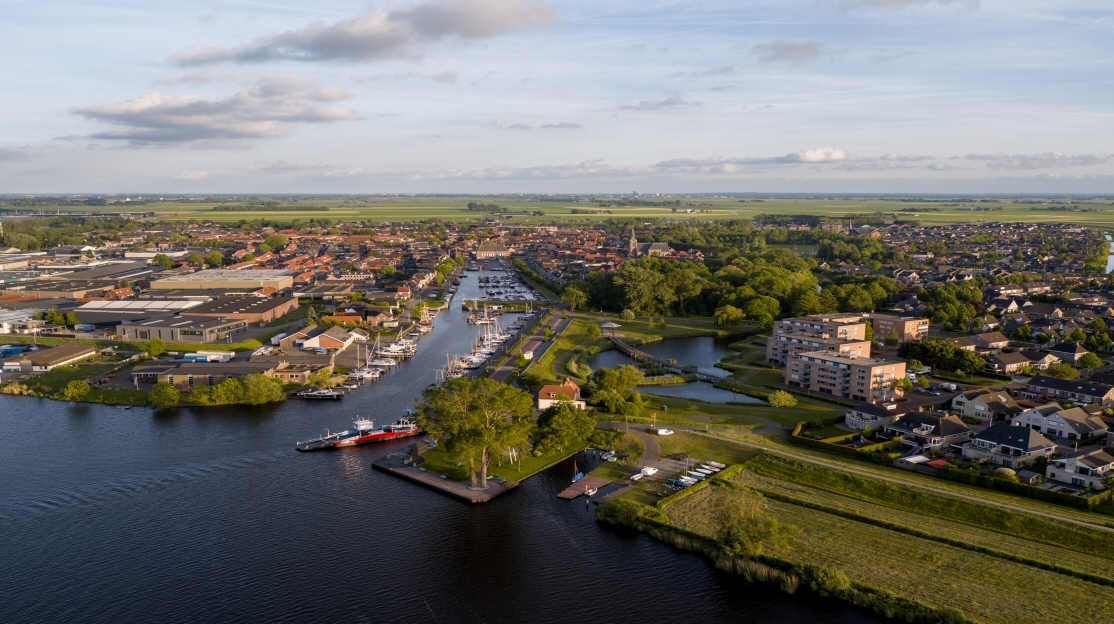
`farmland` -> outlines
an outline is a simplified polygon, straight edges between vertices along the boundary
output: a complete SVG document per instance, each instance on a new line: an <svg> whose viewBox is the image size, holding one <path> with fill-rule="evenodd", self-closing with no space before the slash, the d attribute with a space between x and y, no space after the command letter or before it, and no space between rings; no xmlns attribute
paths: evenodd
<svg viewBox="0 0 1114 624"><path fill-rule="evenodd" d="M754 198L690 196L678 195L658 198L644 198L648 201L680 201L680 206L627 206L611 205L616 198L594 197L592 203L561 197L553 200L525 199L508 196L331 197L288 202L281 211L269 210L213 211L216 207L232 205L236 202L154 202L126 207L84 207L35 205L46 212L154 211L160 219L173 220L195 219L222 222L259 219L283 221L327 218L334 221L401 222L434 219L445 221L479 221L492 214L467 210L469 201L494 202L513 213L532 213L540 210L544 215L515 214L504 221L524 224L633 218L660 218L676 220L751 219L760 214L811 214L835 217L880 212L893 214L929 225L969 222L1010 221L1036 223L1075 223L1100 227L1114 227L1114 202L1108 199L1077 200L1069 206L1031 203L1039 200L1004 198L926 198L922 201L887 198L841 198L772 197ZM299 205L329 208L325 210L296 210Z"/></svg>

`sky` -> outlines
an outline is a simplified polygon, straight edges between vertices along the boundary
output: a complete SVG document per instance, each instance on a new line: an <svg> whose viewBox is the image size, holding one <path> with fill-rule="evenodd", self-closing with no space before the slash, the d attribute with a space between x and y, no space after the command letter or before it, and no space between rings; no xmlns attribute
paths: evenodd
<svg viewBox="0 0 1114 624"><path fill-rule="evenodd" d="M359 2L342 0L89 1L4 0L0 28L0 193L589 193L593 192L1114 193L1114 4L1106 0L733 0L669 1L441 0Z"/></svg>

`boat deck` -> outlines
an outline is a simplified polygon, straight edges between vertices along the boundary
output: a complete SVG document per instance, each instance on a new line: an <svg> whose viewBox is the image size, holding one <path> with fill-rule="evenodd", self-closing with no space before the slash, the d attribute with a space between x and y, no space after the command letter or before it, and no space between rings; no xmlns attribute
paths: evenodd
<svg viewBox="0 0 1114 624"><path fill-rule="evenodd" d="M558 494L559 498L570 500L582 496L587 489L599 488L612 482L611 481L600 477L590 476L585 476L584 478L570 486Z"/></svg>

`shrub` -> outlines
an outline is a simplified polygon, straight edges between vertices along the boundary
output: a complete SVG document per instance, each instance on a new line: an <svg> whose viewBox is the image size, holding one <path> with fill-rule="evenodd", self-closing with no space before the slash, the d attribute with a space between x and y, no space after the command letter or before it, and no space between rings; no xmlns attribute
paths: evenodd
<svg viewBox="0 0 1114 624"><path fill-rule="evenodd" d="M81 400L88 396L92 388L89 383L83 380L72 380L66 387L63 393L63 398L68 401L72 401L76 402Z"/></svg>
<svg viewBox="0 0 1114 624"><path fill-rule="evenodd" d="M777 390L769 395L767 400L772 407L779 408L786 408L795 406L798 402L797 399L787 392L783 390Z"/></svg>
<svg viewBox="0 0 1114 624"><path fill-rule="evenodd" d="M625 321L631 321L635 320L635 315L633 311L628 309L624 309L621 313L620 318Z"/></svg>

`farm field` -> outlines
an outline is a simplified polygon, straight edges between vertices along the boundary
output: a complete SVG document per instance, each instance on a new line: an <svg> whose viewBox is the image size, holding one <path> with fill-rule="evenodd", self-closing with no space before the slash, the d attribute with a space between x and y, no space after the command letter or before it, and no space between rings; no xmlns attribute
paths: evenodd
<svg viewBox="0 0 1114 624"><path fill-rule="evenodd" d="M1017 203L1011 198L965 199L928 198L936 201L901 201L894 199L864 197L820 199L792 197L774 197L761 199L683 196L647 197L645 201L681 201L675 213L672 207L649 206L599 207L605 200L593 203L527 200L488 196L368 197L306 199L286 205L325 206L328 211L214 211L215 202L191 203L167 202L125 207L59 206L34 206L48 212L154 211L161 218L172 220L200 219L222 222L257 219L283 220L325 218L335 221L401 222L435 218L445 221L479 221L491 214L466 210L468 202L495 203L512 211L543 211L544 216L514 216L506 222L529 224L568 221L593 221L614 218L661 218L674 220L751 219L760 214L810 214L841 217L847 215L879 212L892 213L930 225L969 222L1015 221L1037 223L1075 223L1100 227L1114 227L1114 202L1108 199L1080 200L1071 207L1094 212L1050 211L1047 205ZM574 209L580 211L611 211L603 214L572 214ZM940 212L921 211L917 209L932 209Z"/></svg>

